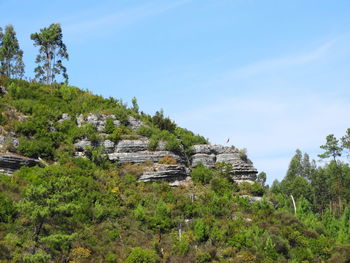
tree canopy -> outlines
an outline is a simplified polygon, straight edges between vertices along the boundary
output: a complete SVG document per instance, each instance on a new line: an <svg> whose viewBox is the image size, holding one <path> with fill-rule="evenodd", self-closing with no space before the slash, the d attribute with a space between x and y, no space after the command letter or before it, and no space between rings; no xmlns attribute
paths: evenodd
<svg viewBox="0 0 350 263"><path fill-rule="evenodd" d="M63 59L68 60L69 58L66 46L63 42L63 36L61 26L57 23L53 23L47 28L40 29L40 32L31 34L31 38L34 42L34 46L39 46L39 53L36 59L36 63L39 65L35 69L36 77L39 81L47 84L51 84L56 80L56 76L61 74L65 82L68 82L68 77L67 70L62 61Z"/></svg>
<svg viewBox="0 0 350 263"><path fill-rule="evenodd" d="M0 27L0 74L5 75L11 78L22 78L24 74L23 52L20 48L13 25L7 25L3 34Z"/></svg>

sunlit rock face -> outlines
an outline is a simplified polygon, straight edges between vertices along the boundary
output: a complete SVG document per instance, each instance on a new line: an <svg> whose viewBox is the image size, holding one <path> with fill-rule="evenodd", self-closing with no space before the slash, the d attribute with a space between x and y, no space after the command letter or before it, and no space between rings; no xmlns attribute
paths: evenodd
<svg viewBox="0 0 350 263"><path fill-rule="evenodd" d="M231 175L234 180L239 182L242 181L248 181L252 182L256 180L257 171L254 167L252 162L243 154L237 150L233 148L219 145L193 145L193 152L191 166L194 167L198 166L201 162L205 166L211 168L215 167L216 163L227 163L232 165L232 170Z"/></svg>

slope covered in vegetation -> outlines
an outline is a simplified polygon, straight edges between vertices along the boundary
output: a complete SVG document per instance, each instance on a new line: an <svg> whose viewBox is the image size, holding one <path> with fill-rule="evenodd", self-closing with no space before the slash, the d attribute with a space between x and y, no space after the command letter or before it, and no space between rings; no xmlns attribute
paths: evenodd
<svg viewBox="0 0 350 263"><path fill-rule="evenodd" d="M129 108L121 101L113 98L106 99L67 85L47 85L3 78L0 84L7 91L0 95L0 118L1 132L5 137L15 135L19 145L14 145L10 140L3 151L11 151L24 156L44 159L40 166L24 167L11 176L0 174L0 262L188 262L327 262L346 262L339 259L348 252L347 246L337 246L347 241L340 242L320 219L316 224L309 223L306 210L300 210L295 218L287 193L276 190L274 195L260 183L237 185L229 174L228 167L222 164L210 169L200 165L191 171L192 181L181 187L171 187L165 182L137 182L139 173L137 165L113 163L103 156L103 146L93 146L88 149L89 154L84 158L74 156L74 143L81 138L98 141L100 135L94 126L88 124L78 127L76 120L77 116L92 113L114 115L121 124L117 127L106 123L104 131L111 141L132 138L141 135L149 138L151 149L160 140L164 140L166 149L175 152L181 150L189 154L193 145L208 143L204 138L178 126L159 111L153 117L139 112L137 101L133 99L133 106ZM133 131L127 124L129 115L142 121L148 125ZM68 114L70 118L62 120L62 114Z"/></svg>

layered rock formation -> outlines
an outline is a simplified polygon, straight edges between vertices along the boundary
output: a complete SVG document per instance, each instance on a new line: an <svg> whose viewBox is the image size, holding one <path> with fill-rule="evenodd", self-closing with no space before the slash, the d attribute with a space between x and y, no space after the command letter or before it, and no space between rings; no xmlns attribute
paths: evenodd
<svg viewBox="0 0 350 263"><path fill-rule="evenodd" d="M232 165L232 171L231 175L234 180L239 182L244 181L255 181L256 179L257 170L254 168L253 164L245 155L241 153L237 150L231 147L227 147L219 145L193 145L193 153L191 166L196 167L200 163L207 167L213 168L218 163L227 163Z"/></svg>
<svg viewBox="0 0 350 263"><path fill-rule="evenodd" d="M176 165L158 164L158 163L145 170L141 177L138 179L141 181L148 182L146 181L164 180L168 181L170 183L174 183L177 181L182 181L186 179L189 174L189 169L183 165Z"/></svg>
<svg viewBox="0 0 350 263"><path fill-rule="evenodd" d="M29 166L29 167L37 165L39 162L39 160L34 159L12 154L7 153L5 154L0 154L0 172L7 174L11 174L19 169L23 166Z"/></svg>
<svg viewBox="0 0 350 263"><path fill-rule="evenodd" d="M149 139L146 137L131 135L130 140L121 140L117 143L107 139L107 134L104 133L107 118L112 119L115 126L120 126L121 122L113 115L95 114L90 114L86 116L81 115L76 116L77 124L79 127L85 124L91 124L95 126L103 139L93 143L86 138L81 139L74 144L75 148L75 156L86 156L86 150L90 147L95 147L100 146L104 148L104 153L110 161L122 164L148 164L146 165L140 165L145 169L139 180L144 181L166 180L171 183L183 181L189 176L191 167L195 167L200 163L207 167L213 168L219 163L227 163L232 165L231 174L232 178L238 182L245 181L255 181L257 172L251 161L234 148L217 145L193 145L192 156L186 156L184 152L179 152L175 153L167 150L163 141L159 142L157 148L153 150L149 150ZM38 164L37 160L14 155L3 155L0 155L0 170L11 173L23 166L32 166ZM15 146L18 145L18 141L13 134L6 134L6 136L0 135L0 151L6 151L6 145L10 144ZM129 116L127 122L130 129L134 131L145 125L142 121ZM65 113L58 122L62 122L66 120L70 120L72 117Z"/></svg>
<svg viewBox="0 0 350 263"><path fill-rule="evenodd" d="M189 175L189 169L186 165L186 159L182 155L176 154L170 151L166 151L164 144L161 140L155 150L148 150L149 141L148 138L140 137L139 139L129 140L121 140L116 144L109 140L104 140L98 143L99 146L103 146L108 159L113 162L117 162L121 164L127 164L125 163L136 164L151 163L152 165L146 165L144 168L144 172L139 179L141 181L146 181L165 180L171 183L177 181L186 179ZM92 145L92 143L86 139L84 139L75 143L75 148L77 152L76 156L80 156L84 155L84 151L87 147ZM172 164L159 164L165 159L174 163Z"/></svg>

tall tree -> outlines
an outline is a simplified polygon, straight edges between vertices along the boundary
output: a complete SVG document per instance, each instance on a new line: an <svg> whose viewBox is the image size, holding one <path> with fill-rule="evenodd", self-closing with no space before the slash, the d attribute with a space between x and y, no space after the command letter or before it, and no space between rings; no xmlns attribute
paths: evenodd
<svg viewBox="0 0 350 263"><path fill-rule="evenodd" d="M57 23L53 23L47 28L40 29L40 32L31 34L31 38L34 42L34 46L39 46L39 53L36 59L36 63L39 65L35 69L36 77L39 81L48 84L52 84L55 80L56 75L62 74L65 82L68 82L68 77L66 67L64 67L62 63L62 59L69 59L66 46L61 39L63 38L61 26Z"/></svg>
<svg viewBox="0 0 350 263"><path fill-rule="evenodd" d="M350 128L348 128L345 135L341 138L342 146L346 151L347 149L349 159L350 157Z"/></svg>
<svg viewBox="0 0 350 263"><path fill-rule="evenodd" d="M24 73L23 52L20 48L18 41L16 37L16 33L12 25L6 25L4 33L0 33L0 63L1 61L0 70L1 74L3 74L11 78L22 78Z"/></svg>
<svg viewBox="0 0 350 263"><path fill-rule="evenodd" d="M295 154L292 158L290 162L288 170L287 169L286 179L291 179L297 176L301 176L302 172L302 152L298 149L297 149Z"/></svg>
<svg viewBox="0 0 350 263"><path fill-rule="evenodd" d="M336 157L340 157L342 152L342 147L339 146L339 142L337 138L332 134L331 134L326 137L326 143L325 145L321 145L320 148L325 150L326 151L322 154L318 155L320 158L324 159L332 157L335 162L336 158Z"/></svg>

